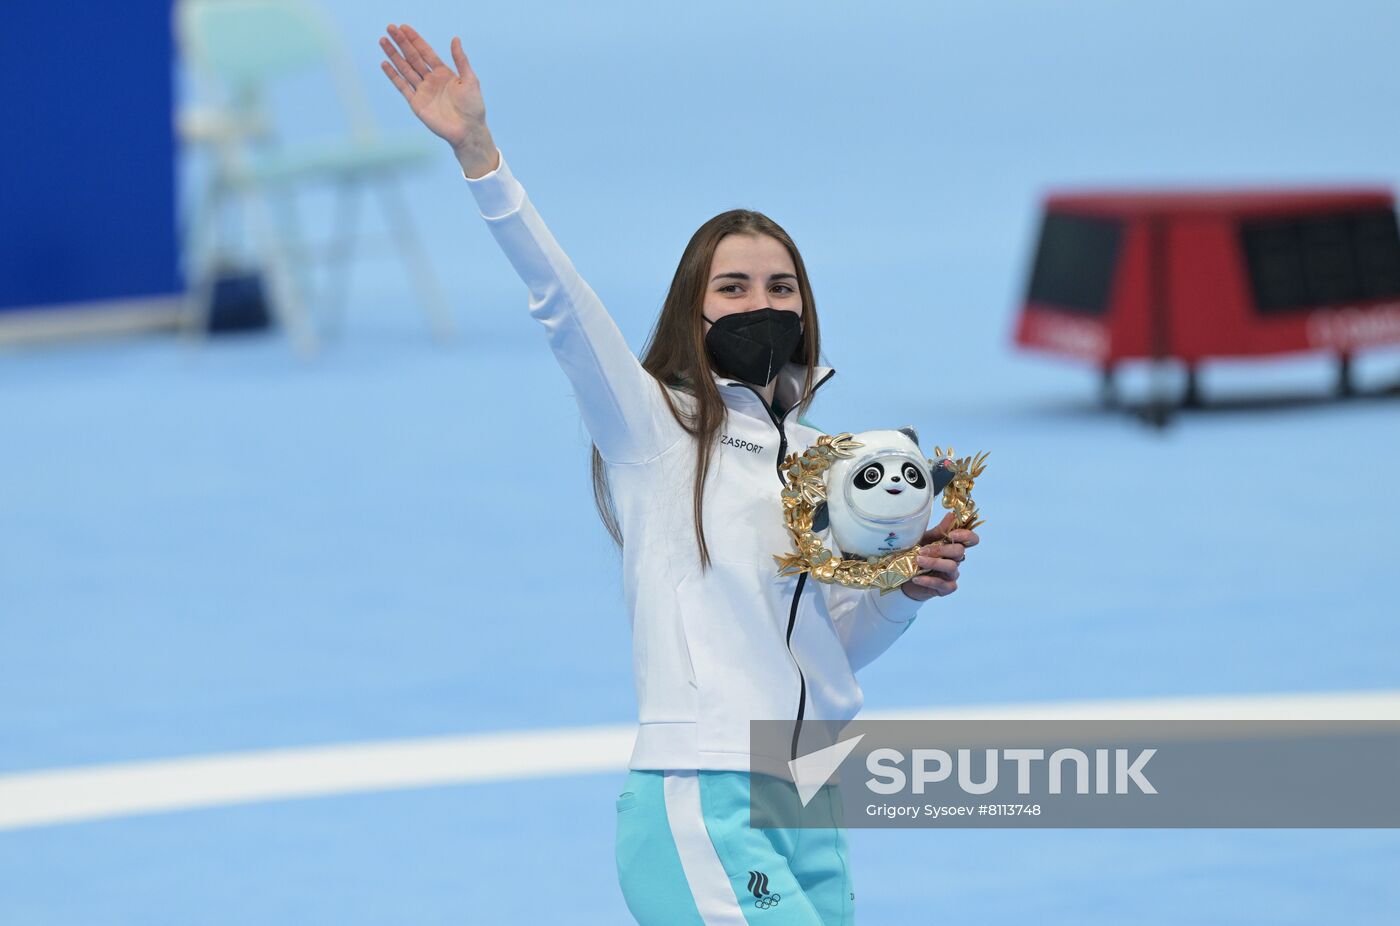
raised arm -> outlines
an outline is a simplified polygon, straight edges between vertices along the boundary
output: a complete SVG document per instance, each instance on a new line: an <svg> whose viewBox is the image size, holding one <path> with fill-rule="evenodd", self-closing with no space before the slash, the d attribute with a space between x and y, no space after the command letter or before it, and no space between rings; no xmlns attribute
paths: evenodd
<svg viewBox="0 0 1400 926"><path fill-rule="evenodd" d="M644 462L657 456L685 436L671 416L657 380L643 368L610 315L555 240L507 164L487 129L479 83L457 38L452 39L451 52L458 71L445 64L413 29L391 26L381 45L389 59L381 66L421 121L451 146L481 213L497 242L529 291L529 313L544 326L550 346L573 387L584 423L605 461L622 464Z"/></svg>

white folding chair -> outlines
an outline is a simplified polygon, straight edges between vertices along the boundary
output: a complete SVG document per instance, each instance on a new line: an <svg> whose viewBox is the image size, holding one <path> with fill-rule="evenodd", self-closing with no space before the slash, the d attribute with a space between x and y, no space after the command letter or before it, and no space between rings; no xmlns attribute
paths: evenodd
<svg viewBox="0 0 1400 926"><path fill-rule="evenodd" d="M177 0L175 25L178 44L196 79L220 84L226 99L217 105L202 105L182 112L178 127L186 141L205 145L211 153L210 176L187 221L183 235L189 295L184 319L186 333L207 331L221 208L230 200L242 199L266 271L271 312L299 350L310 353L320 341L316 319L309 307L312 251L302 244L293 199L296 188L309 183L331 183L337 187L337 239L329 251L330 310L341 316L353 244L359 187L371 184L378 192L392 234L434 334L446 339L455 329L450 310L410 218L410 211L397 184L397 174L437 156L437 147L422 138L394 140L380 138L344 48L323 13L307 0ZM328 69L350 130L344 138L288 144L275 128L267 102L275 80L315 68Z"/></svg>

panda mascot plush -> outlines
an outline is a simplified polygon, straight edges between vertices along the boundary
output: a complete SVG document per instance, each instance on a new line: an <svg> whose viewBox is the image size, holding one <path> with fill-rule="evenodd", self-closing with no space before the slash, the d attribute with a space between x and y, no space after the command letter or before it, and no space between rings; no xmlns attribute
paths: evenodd
<svg viewBox="0 0 1400 926"><path fill-rule="evenodd" d="M852 435L861 445L851 456L834 460L824 475L826 487L825 512L816 512L814 528L822 521L829 521L832 542L844 556L873 560L914 547L928 527L934 502L954 476L952 459L928 460L919 449L917 434L911 426L892 430L869 430Z"/></svg>

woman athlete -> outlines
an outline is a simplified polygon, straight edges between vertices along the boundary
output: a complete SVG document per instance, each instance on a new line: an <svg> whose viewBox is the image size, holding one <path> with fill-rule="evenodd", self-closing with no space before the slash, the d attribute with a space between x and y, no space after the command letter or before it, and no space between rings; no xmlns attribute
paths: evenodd
<svg viewBox="0 0 1400 926"><path fill-rule="evenodd" d="M555 241L493 141L478 80L457 37L450 42L455 71L410 26L388 26L382 69L425 126L450 144L482 217L529 292L528 312L544 326L549 345L572 385L591 440L595 499L604 524L622 551L624 592L632 628L639 725L625 789L617 799L616 861L628 909L642 926L769 924L773 926L844 926L854 921L854 897L834 785L826 785L807 807L832 816L830 828L752 828L748 819L751 774L785 776L787 760L806 754L813 730L853 719L863 699L854 675L908 629L923 601L954 592L965 551L979 541L972 530L948 530L953 514L921 537L920 574L890 595L775 574L773 555L791 547L781 518L782 459L811 446L822 432L801 417L834 369L819 365L819 320L802 257L785 231L762 213L732 209L705 222L687 243L644 356L639 360L602 304ZM793 731L780 756L750 746L750 720L780 720Z"/></svg>

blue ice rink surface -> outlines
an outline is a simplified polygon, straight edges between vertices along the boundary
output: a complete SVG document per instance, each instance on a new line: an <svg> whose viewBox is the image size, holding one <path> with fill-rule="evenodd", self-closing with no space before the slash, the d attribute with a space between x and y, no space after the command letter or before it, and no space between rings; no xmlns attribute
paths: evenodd
<svg viewBox="0 0 1400 926"><path fill-rule="evenodd" d="M1400 9L1385 3L1104 3L587 5L330 5L385 131L424 133L378 68L377 38L389 20L410 22L442 50L459 34L482 80L493 133L543 217L640 352L687 238L710 215L740 205L770 213L796 238L812 277L833 379L808 417L830 432L914 424L925 443L992 452L976 494L988 520L953 597L925 605L919 623L861 676L868 707L1400 689L1400 636L1394 579L1400 400L1277 404L1185 414L1165 433L1096 409L1090 371L1013 352L1009 338L1044 190L1067 186L1373 183L1396 187L1400 130L1379 101L1400 99L1393 49ZM277 338L228 338L194 349L162 336L5 350L0 375L0 775L126 761L427 736L629 722L635 718L629 639L615 553L592 507L585 434L572 396L444 145L441 162L405 185L463 331L454 344L432 344L400 265L385 251L356 263L343 336L308 363ZM168 923L626 923L611 852L617 773L292 800L0 832L0 924ZM1389 830L1101 830L851 831L860 923L1394 923L1400 906L1400 836ZM1325 394L1333 372L1326 357L1208 364L1201 383L1208 398ZM324 88L307 79L278 98L284 118L310 132L322 129ZM1368 389L1400 378L1394 350L1362 355L1357 375ZM306 225L326 235L330 199L308 194ZM1141 394L1145 371L1128 369L1124 388Z"/></svg>

